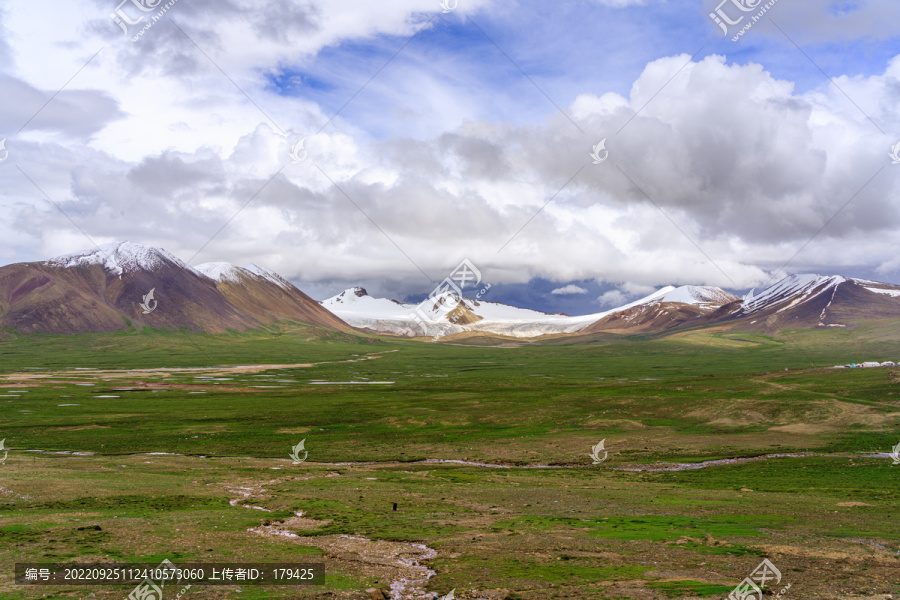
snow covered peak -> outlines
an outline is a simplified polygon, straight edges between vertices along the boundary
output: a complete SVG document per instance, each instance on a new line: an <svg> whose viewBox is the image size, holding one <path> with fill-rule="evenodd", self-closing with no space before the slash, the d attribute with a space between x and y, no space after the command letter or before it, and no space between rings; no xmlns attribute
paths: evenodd
<svg viewBox="0 0 900 600"><path fill-rule="evenodd" d="M739 298L717 287L705 286L693 286L689 285L676 288L668 287L658 291L657 295L666 290L657 300L661 302L673 302L696 305L711 304L722 305L736 300Z"/></svg>
<svg viewBox="0 0 900 600"><path fill-rule="evenodd" d="M294 287L290 282L280 275L264 267L259 266L253 263L250 263L240 268L254 275L277 285L286 290L291 291Z"/></svg>
<svg viewBox="0 0 900 600"><path fill-rule="evenodd" d="M644 297L620 307L611 310L603 314L608 314L642 305L656 303L678 303L702 306L711 304L719 306L739 299L719 287L705 286L685 286L675 287L670 285L662 288Z"/></svg>
<svg viewBox="0 0 900 600"><path fill-rule="evenodd" d="M103 266L105 270L121 276L123 272L143 271L154 271L163 266L168 262L199 275L201 274L173 255L163 249L125 241L103 244L92 249L56 257L44 262L49 266L65 268L98 264Z"/></svg>
<svg viewBox="0 0 900 600"><path fill-rule="evenodd" d="M320 302L323 305L329 308L348 310L352 307L365 309L372 307L373 300L379 304L386 303L397 305L396 301L385 299L378 299L372 298L364 288L358 286L349 288L332 297Z"/></svg>
<svg viewBox="0 0 900 600"><path fill-rule="evenodd" d="M545 334L568 333L579 331L609 315L635 307L667 302L693 304L707 310L738 299L720 288L696 286L666 286L647 296L621 307L599 313L574 317L559 314L553 315L542 312L489 301L461 298L451 291L440 293L417 304L409 303L404 304L384 298L373 298L361 287L350 288L320 303L351 325L402 335L427 335L436 337L464 331L483 331L518 337L531 337ZM468 312L465 323L451 317L461 309Z"/></svg>
<svg viewBox="0 0 900 600"><path fill-rule="evenodd" d="M213 280L223 282L225 281L240 282L243 270L227 262L211 262L202 264L196 266L195 269Z"/></svg>
<svg viewBox="0 0 900 600"><path fill-rule="evenodd" d="M831 289L849 280L841 276L823 276L815 274L796 274L785 277L760 291L753 289L744 296L742 311L746 314L759 310L768 306L792 299L794 304L801 302L826 290Z"/></svg>
<svg viewBox="0 0 900 600"><path fill-rule="evenodd" d="M252 263L241 267L225 262L212 262L199 265L195 268L208 277L219 282L229 282L240 283L248 278L262 279L289 291L294 287L285 279L276 273L270 270Z"/></svg>

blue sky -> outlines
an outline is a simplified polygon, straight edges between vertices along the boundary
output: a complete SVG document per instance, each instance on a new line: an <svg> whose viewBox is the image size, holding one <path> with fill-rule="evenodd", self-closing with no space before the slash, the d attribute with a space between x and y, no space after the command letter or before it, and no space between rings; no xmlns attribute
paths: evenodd
<svg viewBox="0 0 900 600"><path fill-rule="evenodd" d="M867 76L883 72L888 61L900 52L900 28L889 38L864 36L803 44L803 53L792 44L810 37L803 28L785 29L789 39L767 22L759 23L755 31L736 42L722 36L697 2L674 1L618 8L588 1L565 3L521 3L502 12L439 15L409 43L409 36L376 35L370 38L346 40L324 48L314 56L281 65L266 77L277 94L311 100L333 115L389 60L387 67L344 109L340 117L380 139L401 134L435 134L435 130L412 118L417 109L418 96L396 97L395 91L409 86L409 80L435 80L458 96L469 117L510 122L522 125L540 123L554 106L518 69L524 71L557 106L569 106L579 94L615 92L626 96L647 63L661 57L697 53L697 60L713 54L725 55L730 63L758 62L775 78L793 82L798 94L826 85L825 74ZM831 4L829 12L837 17L861 10L858 1ZM778 22L777 4L769 15Z"/></svg>

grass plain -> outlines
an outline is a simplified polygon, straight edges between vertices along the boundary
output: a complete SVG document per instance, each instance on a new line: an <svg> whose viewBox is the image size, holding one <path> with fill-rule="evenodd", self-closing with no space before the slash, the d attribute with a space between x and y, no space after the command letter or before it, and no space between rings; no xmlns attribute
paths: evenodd
<svg viewBox="0 0 900 600"><path fill-rule="evenodd" d="M10 451L0 476L0 600L43 598L124 598L129 587L16 587L11 567L20 561L213 562L326 562L326 585L312 587L194 586L185 598L368 598L367 587L384 590L402 578L423 580L406 588L415 598L456 590L456 598L515 599L608 599L723 598L767 556L780 570L786 598L882 598L900 593L900 471L885 454L900 441L900 369L824 369L861 360L900 360L898 323L884 320L841 331L793 331L778 335L701 330L666 337L598 335L494 346L484 339L447 344L327 333L297 326L226 335L155 331L107 335L19 337L8 333L0 344L0 436ZM659 470L669 465L744 458L699 469ZM287 452L305 438L308 461L293 466ZM587 452L604 438L608 460L594 466ZM409 565L413 558L436 573L426 581Z"/></svg>

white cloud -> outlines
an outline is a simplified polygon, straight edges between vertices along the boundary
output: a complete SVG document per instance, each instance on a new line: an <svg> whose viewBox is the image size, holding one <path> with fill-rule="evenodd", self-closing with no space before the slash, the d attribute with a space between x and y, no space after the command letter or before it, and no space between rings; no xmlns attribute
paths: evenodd
<svg viewBox="0 0 900 600"><path fill-rule="evenodd" d="M585 137L549 105L543 121L535 123L479 116L499 86L486 80L471 103L459 101L476 83L444 54L435 59L411 44L407 64L383 75L404 83L397 91L437 133L412 127L391 134L403 106L372 103L366 115L383 112L386 134L377 136L349 119L314 134L336 109L271 90L265 76L293 66L309 66L318 52L346 41L408 35L437 7L433 0L304 4L257 0L246 5L193 0L176 3L171 16L210 56L212 63L169 22L159 22L137 43L119 40L107 0L60 5L60 19L45 20L44 8L20 2L3 15L0 74L18 99L0 107L2 134L13 131L99 48L104 38L110 43L22 134L6 141L11 159L0 166L1 262L37 259L85 247L86 241L43 195L43 191L98 243L122 239L161 245L187 260L233 217L195 261L257 262L300 281L390 280L399 293L427 293L432 287L418 267L437 281L464 258L470 258L492 283L522 283L536 276L562 283L597 279L618 284L599 301L615 306L664 284L707 284L740 289L761 283L821 229L788 270L838 271L861 264L888 274L900 271L893 249L900 245L899 168L887 166L834 220L830 220L888 160L886 151L898 140L881 134L859 109L886 131L900 132L900 55L876 75L833 74L853 103L828 82L805 94L752 61L736 64L714 56L686 65L689 56L668 56L648 63L627 94L582 88L566 111L588 133ZM298 166L289 162L289 147L306 133L309 158ZM590 147L605 136L611 157L602 165L590 164ZM337 77L363 81L372 75L349 67ZM40 183L41 192L19 174L16 165ZM552 294L588 293L571 284Z"/></svg>
<svg viewBox="0 0 900 600"><path fill-rule="evenodd" d="M599 296L597 300L602 307L621 307L629 301L629 296L619 290L610 290Z"/></svg>
<svg viewBox="0 0 900 600"><path fill-rule="evenodd" d="M551 294L560 295L567 295L584 294L588 293L588 290L573 284L568 285L552 290Z"/></svg>

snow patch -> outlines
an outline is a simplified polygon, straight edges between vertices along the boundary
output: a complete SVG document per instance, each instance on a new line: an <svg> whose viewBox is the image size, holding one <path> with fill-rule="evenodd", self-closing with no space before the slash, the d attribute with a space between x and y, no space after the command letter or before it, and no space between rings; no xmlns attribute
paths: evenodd
<svg viewBox="0 0 900 600"><path fill-rule="evenodd" d="M56 257L44 262L48 266L60 268L68 268L80 266L101 265L107 271L120 276L125 272L131 272L143 270L154 271L169 264L182 268L199 276L199 272L168 252L162 249L124 241L104 244L92 249Z"/></svg>
<svg viewBox="0 0 900 600"><path fill-rule="evenodd" d="M900 289L884 289L882 288L864 287L869 291L880 294L887 295L893 297L900 297Z"/></svg>
<svg viewBox="0 0 900 600"><path fill-rule="evenodd" d="M743 314L749 314L789 300L789 305L781 308L779 312L797 305L825 291L836 287L849 280L841 276L822 276L815 274L798 274L785 277L760 291L752 290L743 298L742 310Z"/></svg>
<svg viewBox="0 0 900 600"><path fill-rule="evenodd" d="M467 331L479 331L521 338L560 333L575 333L609 315L635 307L666 302L676 302L713 308L738 299L720 288L699 286L666 286L647 296L617 308L597 313L579 316L551 314L494 302L472 300L445 293L421 304L402 303L388 299L370 297L362 287L350 288L333 297L323 300L321 304L350 325L398 335L439 337ZM472 323L460 324L451 322L441 309L447 303L458 304L479 319ZM416 311L423 313L429 320L416 318Z"/></svg>
<svg viewBox="0 0 900 600"><path fill-rule="evenodd" d="M256 276L269 281L288 291L293 291L294 287L291 283L284 278L273 271L270 270L252 263L251 263L240 268Z"/></svg>
<svg viewBox="0 0 900 600"><path fill-rule="evenodd" d="M227 281L241 283L242 275L242 270L232 264L225 262L213 262L201 264L195 267L197 271L216 281L225 282Z"/></svg>

